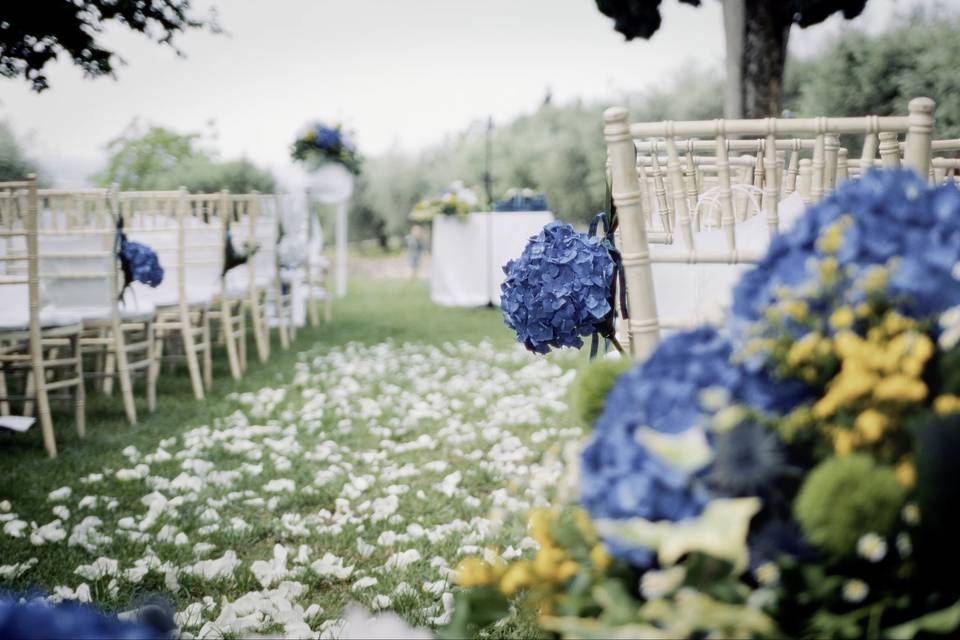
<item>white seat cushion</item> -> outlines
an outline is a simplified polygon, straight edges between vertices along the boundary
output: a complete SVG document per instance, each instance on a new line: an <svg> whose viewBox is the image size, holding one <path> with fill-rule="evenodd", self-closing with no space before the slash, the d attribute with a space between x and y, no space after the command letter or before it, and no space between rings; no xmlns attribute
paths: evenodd
<svg viewBox="0 0 960 640"><path fill-rule="evenodd" d="M180 303L178 288L174 286L162 286L155 289L135 281L131 286L132 291L128 292L124 299L126 301L136 299L138 304L151 304L156 308L174 306ZM188 306L201 306L210 304L219 292L210 287L188 285L186 289L187 301Z"/></svg>

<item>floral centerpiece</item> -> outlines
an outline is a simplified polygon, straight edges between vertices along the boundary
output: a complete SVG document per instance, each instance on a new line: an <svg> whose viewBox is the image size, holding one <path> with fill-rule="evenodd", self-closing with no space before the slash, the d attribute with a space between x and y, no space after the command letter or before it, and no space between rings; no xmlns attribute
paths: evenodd
<svg viewBox="0 0 960 640"><path fill-rule="evenodd" d="M493 210L497 212L515 212L538 211L545 211L549 210L546 198L543 193L538 193L531 189L527 188L523 189L511 188L505 193L503 198L494 203Z"/></svg>
<svg viewBox="0 0 960 640"><path fill-rule="evenodd" d="M928 637L960 630L960 548L951 538L960 523L960 484L955 461L960 455L960 197L955 186L930 187L911 171L872 172L843 186L807 212L791 230L775 238L766 257L735 288L733 312L725 327L680 332L664 340L647 360L617 377L580 459L580 507L560 506L549 515L531 513L530 530L539 547L532 557L506 562L491 550L486 557L464 560L457 577L463 588L449 634L474 633L508 615L513 602L537 618L541 627L568 637Z"/></svg>
<svg viewBox="0 0 960 640"><path fill-rule="evenodd" d="M317 122L310 125L302 135L296 139L291 148L291 157L295 160L306 164L314 169L328 163L336 163L341 165L354 175L359 175L361 166L361 159L354 144L341 125L328 126L322 123Z"/></svg>
<svg viewBox="0 0 960 640"><path fill-rule="evenodd" d="M439 216L444 216L461 220L465 220L470 212L476 211L479 201L475 193L470 189L464 187L462 182L457 181L437 195L425 198L416 203L409 215L410 220L416 222L428 222Z"/></svg>

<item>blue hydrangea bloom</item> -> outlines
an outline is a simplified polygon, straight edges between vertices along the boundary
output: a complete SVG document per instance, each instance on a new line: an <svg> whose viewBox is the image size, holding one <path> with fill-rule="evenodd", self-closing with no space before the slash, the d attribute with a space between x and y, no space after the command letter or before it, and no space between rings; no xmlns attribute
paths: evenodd
<svg viewBox="0 0 960 640"><path fill-rule="evenodd" d="M16 598L4 595L0 600L0 637L15 640L28 640L44 638L69 638L133 640L160 640L168 635L143 624L121 621L113 616L109 616L88 605L71 602L52 604L39 600L29 600L22 603Z"/></svg>
<svg viewBox="0 0 960 640"><path fill-rule="evenodd" d="M582 504L593 518L632 518L675 521L697 516L712 497L705 480L711 471L709 465L693 474L678 470L651 452L636 439L637 428L648 427L663 433L677 434L697 425L705 425L710 414L700 404L700 393L711 386L726 389L732 402L744 402L761 410L782 411L796 405L803 396L801 386L773 382L765 372L756 372L731 364L732 344L714 328L704 327L693 331L678 333L663 340L646 361L621 375L606 399L605 407L582 454L580 491ZM607 541L614 554L640 566L647 566L653 557L648 549L623 547L612 541Z"/></svg>
<svg viewBox="0 0 960 640"><path fill-rule="evenodd" d="M150 247L140 243L129 241L124 238L121 245L120 258L128 283L135 281L140 282L152 287L157 287L163 280L164 272L157 255Z"/></svg>
<svg viewBox="0 0 960 640"><path fill-rule="evenodd" d="M610 298L615 264L605 244L596 237L576 232L571 225L556 221L545 226L539 234L531 238L519 259L510 261L502 268L507 276L502 286L501 308L506 324L517 333L518 338L529 350L539 353L548 353L551 347L583 347L582 336L591 335L612 310Z"/></svg>
<svg viewBox="0 0 960 640"><path fill-rule="evenodd" d="M960 284L952 272L960 257L960 192L953 184L931 187L912 170L869 171L861 180L845 182L821 202L812 206L792 229L774 238L767 255L755 268L744 275L734 292L733 305L734 322L756 322L775 300L774 292L781 287L795 288L810 280L809 258L825 257L815 246L825 227L848 215L853 223L845 230L836 258L842 270L852 269L855 274L872 265L884 265L895 258L896 264L887 287L888 295L902 313L915 317L930 316L960 303Z"/></svg>
<svg viewBox="0 0 960 640"><path fill-rule="evenodd" d="M317 125L315 128L316 137L314 142L316 146L321 149L331 149L341 145L343 141L340 131L335 128L327 127L323 125Z"/></svg>

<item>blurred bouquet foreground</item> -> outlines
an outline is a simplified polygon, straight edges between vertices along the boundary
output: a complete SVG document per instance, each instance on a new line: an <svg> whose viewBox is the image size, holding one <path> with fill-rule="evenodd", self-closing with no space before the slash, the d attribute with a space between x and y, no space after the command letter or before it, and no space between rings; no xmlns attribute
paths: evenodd
<svg viewBox="0 0 960 640"><path fill-rule="evenodd" d="M570 476L578 478L579 501L529 513L528 553L504 559L495 548L463 560L456 574L461 589L446 636L473 636L517 614L535 618L541 628L570 638L659 637L923 637L953 634L960 626L960 547L954 540L960 521L960 486L956 464L960 452L960 193L954 185L932 188L910 171L886 171L845 183L771 243L769 254L738 284L726 326L677 333L663 340L647 360L626 370L603 359L580 372L581 405L593 429Z"/></svg>

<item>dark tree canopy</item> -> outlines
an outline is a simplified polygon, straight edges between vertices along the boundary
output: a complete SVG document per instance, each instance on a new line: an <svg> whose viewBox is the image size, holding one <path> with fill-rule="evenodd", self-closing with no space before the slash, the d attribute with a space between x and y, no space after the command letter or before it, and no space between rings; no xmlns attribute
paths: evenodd
<svg viewBox="0 0 960 640"><path fill-rule="evenodd" d="M215 17L200 19L192 15L190 0L3 0L0 4L0 75L11 78L23 76L37 92L49 87L43 68L64 53L90 77L113 75L115 66L123 60L100 41L104 25L112 20L118 22L158 43L173 46L174 36L192 29L206 27L218 31Z"/></svg>
<svg viewBox="0 0 960 640"><path fill-rule="evenodd" d="M623 34L628 41L637 38L648 39L658 30L661 24L660 5L662 0L596 0L597 6L601 13L614 19L614 29ZM683 2L694 6L700 6L700 0L679 0Z"/></svg>
<svg viewBox="0 0 960 640"><path fill-rule="evenodd" d="M661 0L595 0L600 13L614 19L614 28L629 40L636 38L648 39L659 29L662 19L660 12ZM805 27L820 23L835 12L841 12L846 19L851 19L859 15L864 8L867 0L760 0L772 9L776 9L783 19L793 22ZM682 3L700 7L702 0L678 0Z"/></svg>
<svg viewBox="0 0 960 640"><path fill-rule="evenodd" d="M841 12L845 19L852 19L863 11L867 0L739 0L731 0L731 4L724 6L727 35L728 73L731 77L728 87L728 99L733 94L739 107L729 107L747 117L776 116L780 114L783 76L790 29L793 24L806 27L822 22L834 13ZM650 38L661 26L660 0L595 0L598 8L602 13L614 19L614 28L629 40L636 38ZM702 0L678 0L683 3L699 7ZM731 117L743 117L739 113ZM742 32L732 35L741 28ZM731 71L731 64L736 72Z"/></svg>

